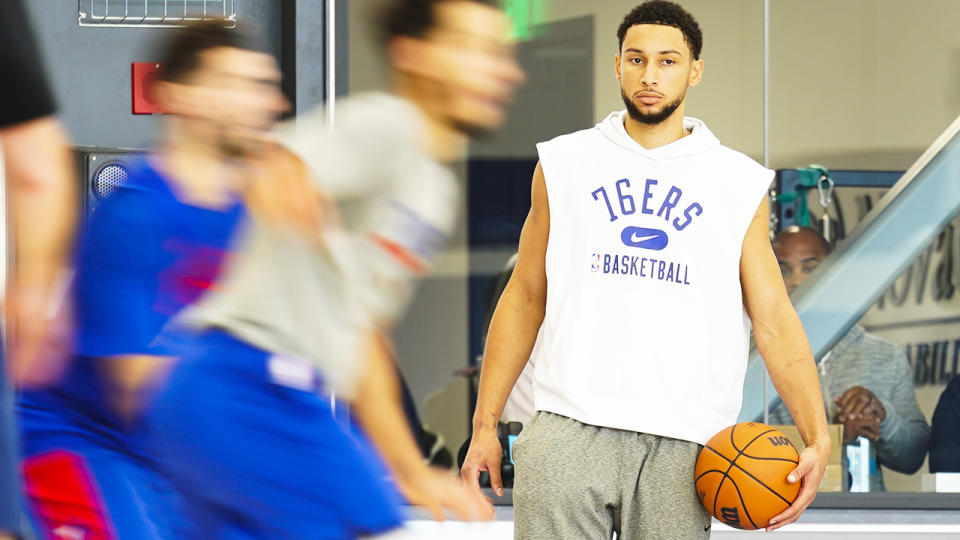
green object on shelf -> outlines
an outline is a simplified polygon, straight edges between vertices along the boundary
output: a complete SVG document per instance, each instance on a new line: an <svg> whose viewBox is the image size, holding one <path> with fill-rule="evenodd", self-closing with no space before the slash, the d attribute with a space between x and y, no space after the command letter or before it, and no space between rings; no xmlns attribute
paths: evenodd
<svg viewBox="0 0 960 540"><path fill-rule="evenodd" d="M792 193L782 194L777 194L776 201L780 203L787 203L794 202L796 209L796 224L803 226L810 227L811 225L807 194L808 191L817 189L818 184L823 177L829 177L829 171L820 165L812 164L809 167L796 169L800 177L800 184L795 187L796 191Z"/></svg>

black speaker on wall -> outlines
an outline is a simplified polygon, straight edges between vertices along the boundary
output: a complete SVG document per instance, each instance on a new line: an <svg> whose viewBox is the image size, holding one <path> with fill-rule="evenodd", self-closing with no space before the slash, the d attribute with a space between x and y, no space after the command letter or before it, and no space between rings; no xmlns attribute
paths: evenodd
<svg viewBox="0 0 960 540"><path fill-rule="evenodd" d="M129 179L130 172L136 161L142 158L145 152L138 150L112 149L78 149L77 158L80 175L84 183L82 192L83 214L86 219L90 217L102 201L108 197Z"/></svg>

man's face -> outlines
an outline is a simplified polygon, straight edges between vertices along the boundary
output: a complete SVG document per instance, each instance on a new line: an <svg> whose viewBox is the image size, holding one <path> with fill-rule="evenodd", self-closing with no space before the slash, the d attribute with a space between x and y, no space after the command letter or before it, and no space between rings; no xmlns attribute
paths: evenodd
<svg viewBox="0 0 960 540"><path fill-rule="evenodd" d="M198 133L214 138L212 142L218 145L227 153L238 153L262 140L267 130L271 128L278 116L288 105L279 89L280 73L272 57L267 54L229 47L222 47L203 51L198 68L179 84L167 84L166 94L171 104L167 111L193 120Z"/></svg>
<svg viewBox="0 0 960 540"><path fill-rule="evenodd" d="M675 27L652 24L642 24L630 27L625 35L620 54L616 56L616 75L620 84L622 97L630 115L634 120L647 124L659 124L671 116L684 101L688 87L698 84L702 75L703 61L693 59L682 32Z"/></svg>
<svg viewBox="0 0 960 540"><path fill-rule="evenodd" d="M514 90L523 80L523 74L515 60L513 47L508 40L510 24L503 11L475 2L465 1L448 1L436 4L436 25L422 40L423 52L420 56L418 70L420 75L427 78L435 94L434 103L451 123L468 132L493 130L501 126L505 119L505 107L512 99Z"/></svg>
<svg viewBox="0 0 960 540"><path fill-rule="evenodd" d="M774 251L788 292L792 294L795 289L806 280L810 273L828 256L819 240L811 234L801 232L794 234L786 234L776 239L773 244Z"/></svg>

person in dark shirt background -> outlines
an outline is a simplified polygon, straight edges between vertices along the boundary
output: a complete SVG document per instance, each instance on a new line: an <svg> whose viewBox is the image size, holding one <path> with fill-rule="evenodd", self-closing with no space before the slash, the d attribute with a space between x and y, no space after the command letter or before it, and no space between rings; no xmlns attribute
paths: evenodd
<svg viewBox="0 0 960 540"><path fill-rule="evenodd" d="M57 281L64 273L75 220L71 159L65 133L54 116L55 104L20 0L3 0L0 4L0 101L0 152L4 159L7 207L10 214L6 219L13 229L6 236L12 240L13 265L7 277L4 304L7 343L5 369L0 369L0 540L20 535L19 485L16 464L16 445L10 407L8 376L20 384L37 384L48 378L55 367L41 361L40 349L50 327L48 313L57 300Z"/></svg>
<svg viewBox="0 0 960 540"><path fill-rule="evenodd" d="M931 431L929 458L929 468L931 473L946 472L960 473L960 377L955 376L941 395L933 415Z"/></svg>

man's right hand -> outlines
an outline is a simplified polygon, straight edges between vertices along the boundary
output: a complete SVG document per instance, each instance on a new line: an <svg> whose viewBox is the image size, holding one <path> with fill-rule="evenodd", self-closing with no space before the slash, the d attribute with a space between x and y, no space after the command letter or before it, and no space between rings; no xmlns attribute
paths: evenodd
<svg viewBox="0 0 960 540"><path fill-rule="evenodd" d="M852 418L847 418L843 423L843 444L847 445L852 443L860 436L867 438L875 443L879 442L881 435L880 420L876 417L871 415Z"/></svg>
<svg viewBox="0 0 960 540"><path fill-rule="evenodd" d="M489 472L491 486L499 497L503 495L503 489L500 471L502 452L502 447L496 433L495 429L482 429L474 431L461 471L461 478L467 486L480 491L479 476L480 472L485 471Z"/></svg>

